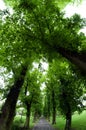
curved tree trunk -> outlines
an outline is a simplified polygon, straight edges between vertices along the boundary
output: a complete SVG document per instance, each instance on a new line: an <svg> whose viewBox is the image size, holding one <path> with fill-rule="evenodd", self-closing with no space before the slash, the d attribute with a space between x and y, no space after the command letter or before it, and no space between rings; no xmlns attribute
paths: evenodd
<svg viewBox="0 0 86 130"><path fill-rule="evenodd" d="M86 53L78 53L74 51L70 51L64 48L60 48L62 47L58 48L57 49L57 50L62 56L66 58L71 62L77 66L78 69L79 67L79 70L83 73L81 74L86 74Z"/></svg>
<svg viewBox="0 0 86 130"><path fill-rule="evenodd" d="M11 127L15 114L16 105L20 91L21 87L22 87L24 80L24 79L27 69L26 67L23 67L19 78L20 79L16 80L16 81L12 88L11 88L6 100L1 110L0 121L0 130L10 130L11 128Z"/></svg>

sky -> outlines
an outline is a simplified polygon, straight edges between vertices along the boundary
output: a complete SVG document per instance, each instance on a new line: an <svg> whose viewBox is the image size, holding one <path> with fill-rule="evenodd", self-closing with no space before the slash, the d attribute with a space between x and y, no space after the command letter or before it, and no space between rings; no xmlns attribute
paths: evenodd
<svg viewBox="0 0 86 130"><path fill-rule="evenodd" d="M66 14L65 15L66 17L70 17L75 13L80 14L81 18L86 18L86 0L83 0L82 3L77 5L78 4L71 4L67 5L65 9L64 10ZM82 28L80 32L83 32L86 36L86 27L83 28L83 30Z"/></svg>
<svg viewBox="0 0 86 130"><path fill-rule="evenodd" d="M67 5L65 9L66 13L66 16L69 17L73 15L75 13L77 13L81 15L81 17L86 18L86 0L82 0L84 1L80 4L71 4Z"/></svg>
<svg viewBox="0 0 86 130"><path fill-rule="evenodd" d="M0 9L2 10L6 8L5 4L4 4L3 0L0 0Z"/></svg>

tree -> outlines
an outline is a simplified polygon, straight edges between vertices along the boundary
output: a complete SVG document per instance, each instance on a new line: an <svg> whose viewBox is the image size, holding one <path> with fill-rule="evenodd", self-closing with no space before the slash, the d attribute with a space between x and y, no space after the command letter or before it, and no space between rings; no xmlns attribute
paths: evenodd
<svg viewBox="0 0 86 130"><path fill-rule="evenodd" d="M16 80L14 84L11 88L9 94L8 94L5 102L3 106L2 106L0 118L0 124L3 124L1 125L0 125L0 129L2 130L6 130L6 129L10 130L11 128L12 122L15 114L15 110L18 97L18 96L20 92L21 86L23 85L24 79L26 73L26 69L28 68L23 68L22 72L21 70L20 78Z"/></svg>
<svg viewBox="0 0 86 130"><path fill-rule="evenodd" d="M78 0L68 0L62 1L64 0L58 0L60 1L55 1L57 5L58 3L58 6L60 6L60 8L64 8L68 3L75 3L79 4L83 1L81 0L76 1ZM18 5L18 1L17 4L15 0L13 1L8 0L4 0L7 4L8 5L17 7L15 6ZM49 2L48 0L47 2ZM51 0L51 1L52 1L53 0ZM26 2L27 2L27 1L26 0Z"/></svg>
<svg viewBox="0 0 86 130"><path fill-rule="evenodd" d="M23 87L21 93L20 98L23 103L26 110L26 119L24 127L27 129L29 129L30 121L31 110L33 106L37 108L38 110L37 105L38 105L42 103L40 97L41 99L41 94L40 85L41 83L39 77L40 79L41 73L37 70L39 69L35 69L33 68L27 72L27 76Z"/></svg>
<svg viewBox="0 0 86 130"><path fill-rule="evenodd" d="M72 115L75 111L79 111L84 107L82 103L82 101L80 101L80 98L83 94L83 86L81 80L77 80L76 82L75 77L71 77L74 79L70 79L72 78L70 77L65 79L61 78L60 77L61 85L59 88L59 95L58 93L59 97L59 107L62 114L63 112L63 116L64 115L66 119L65 130L71 130L71 127Z"/></svg>
<svg viewBox="0 0 86 130"><path fill-rule="evenodd" d="M43 54L48 60L50 60L55 57L56 57L57 52L61 54L79 67L81 71L85 72L86 74L86 64L84 59L85 55L85 51L83 54L83 49L82 47L84 43L85 45L85 36L80 34L78 34L79 29L81 29L85 24L85 20L81 19L78 15L75 15L71 18L64 18L63 12L61 12L55 3L55 1L51 1L45 0L47 1L41 1L41 2L38 0L35 2L31 0L29 1L25 0L27 1L22 0L22 1L13 2L13 7L16 3L16 8L14 8L14 12L12 16L7 10L3 11L3 13L5 17L4 20L1 16L0 21L1 28L0 33L1 36L0 41L0 50L1 60L0 64L2 67L6 67L8 69L13 72L15 81L13 86L9 93L10 96L11 92L16 90L17 83L20 82L20 77L22 80L20 86L18 84L18 89L21 90L19 89L23 86L24 77L22 77L22 74L26 67L29 64L37 57L41 58ZM15 103L15 104L13 108L14 109L12 113L13 114L12 119L14 116L15 106L19 95L19 90L17 94L16 96ZM2 123L2 118L0 122L1 123L5 125L7 121ZM13 100L13 93L9 99L10 101L11 97ZM4 113L2 112L3 113L1 117L3 117ZM25 72L23 75L25 76ZM3 129L5 130L4 126ZM9 110L10 112L10 107Z"/></svg>
<svg viewBox="0 0 86 130"><path fill-rule="evenodd" d="M57 113L57 91L59 90L57 89L57 84L55 83L55 80L54 80L55 77L54 78L51 78L50 76L48 77L49 79L48 81L46 81L46 87L48 87L46 88L46 100L45 101L48 101L46 103L47 108L46 109L47 111L46 111L46 114L48 118L50 119L50 113L52 117L52 124L56 124L56 113ZM52 75L53 76L53 74ZM52 113L52 114L51 113Z"/></svg>
<svg viewBox="0 0 86 130"><path fill-rule="evenodd" d="M14 24L12 24L13 20L9 17L8 18L8 13L6 19L7 21L2 25L3 27L2 33L4 33L5 30L5 39L2 35L2 39L1 52L3 59L4 63L3 61L3 67L5 67L10 71L12 71L14 77L14 81L13 85L12 85L4 105L2 106L0 120L0 125L1 123L0 128L2 130L4 130L8 128L8 130L11 129L12 122L15 114L15 110L17 101L21 88L23 85L26 73L27 73L28 68L28 60L32 59L26 54L27 55L26 59L24 60L25 53L24 52L22 49L23 49L21 43L20 45L21 41L20 39L19 43L17 38L15 41L14 40L14 39L15 38L11 37L12 36L10 31L13 31L14 33L15 29L14 30L15 23L13 27L12 25ZM6 27L10 28L9 29L7 33L6 32ZM12 42L12 43L11 45L10 42ZM23 52L22 53L22 54L19 53ZM28 59L27 61L27 56L28 58ZM9 25L10 22L10 27ZM8 25L7 23L8 21ZM9 36L7 35L11 35ZM12 39L10 38L13 38L13 39ZM19 46L21 45L21 47ZM16 52L15 50L16 48ZM30 55L31 53L29 53ZM32 56L31 55L30 56L30 57ZM13 42L14 41L14 44Z"/></svg>
<svg viewBox="0 0 86 130"><path fill-rule="evenodd" d="M85 52L83 53L82 46L83 45L85 40L85 36L78 33L81 28L86 25L85 20L81 19L79 15L75 14L74 16L69 19L70 18L65 19L63 14L59 9L56 5L55 7L55 0L54 2L50 1L48 4L48 1L39 3L39 1L38 1L35 3L30 1L29 4L26 0L26 3L22 1L20 4L21 9L25 9L24 14L27 15L27 12L31 14L32 14L31 20L34 26L31 28L31 32L33 29L34 31L35 36L33 35L34 38L38 38L39 42L42 42L42 49L47 49L48 57L50 54L50 52L59 53L63 56L65 57L78 67L79 67L79 69L85 73L86 71L86 67L85 59L84 59L86 55ZM79 47L82 51L79 52ZM32 12L32 13L30 12L31 10ZM32 23L27 23L30 24ZM35 19L35 23L34 21ZM25 6L26 5L28 6ZM36 33L37 32L39 33Z"/></svg>
<svg viewBox="0 0 86 130"><path fill-rule="evenodd" d="M83 92L84 88L84 83L83 81L85 80L81 80L84 78L78 77L80 76L73 72L72 66L70 66L70 65L67 61L60 57L61 58L57 60L53 60L51 65L50 66L48 74L48 77L51 83L53 83L54 89L53 89L55 94L56 94L55 100L56 98L57 102L56 100L56 106L57 110L59 110L64 116L66 120L65 129L66 130L70 130L71 128L72 115L75 111L79 111L83 110L84 107L81 100L80 99L81 96L83 95L84 91ZM51 90L49 88L50 92L52 89L52 85L50 86ZM49 81L48 84L49 86ZM54 103L54 100L53 101ZM55 103L54 104L55 106Z"/></svg>
<svg viewBox="0 0 86 130"><path fill-rule="evenodd" d="M60 67L59 65L60 61L60 58L58 62L57 60L56 66L53 62L53 61L50 63L49 68L48 70L46 80L47 78L46 83L46 99L47 103L46 101L47 107L48 109L49 107L49 111L47 108L47 116L49 116L50 111L52 114L51 113L52 119L52 124L56 124L56 117L57 113L56 115L57 111L58 97L58 84L59 86L58 82L59 78L58 79L59 75L59 73L62 71L59 71ZM59 68L58 70L56 69Z"/></svg>
<svg viewBox="0 0 86 130"><path fill-rule="evenodd" d="M51 97L49 89L49 86L48 88L46 84L47 89L46 87L44 94L45 92L44 97L44 103L43 110L43 114L50 122L51 112Z"/></svg>

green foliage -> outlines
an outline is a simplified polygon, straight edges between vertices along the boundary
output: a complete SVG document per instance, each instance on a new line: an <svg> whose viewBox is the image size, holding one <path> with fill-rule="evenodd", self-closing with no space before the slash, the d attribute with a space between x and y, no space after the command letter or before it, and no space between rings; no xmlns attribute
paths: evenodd
<svg viewBox="0 0 86 130"><path fill-rule="evenodd" d="M16 2L16 0L13 1L9 0L3 0L9 5L15 7L18 5L19 5L20 2L21 2L23 7L31 7L31 4L32 6L34 5L30 3L32 2L31 1L25 0L26 1L22 0L20 1L20 0ZM66 1L60 0L56 0L54 1L56 5L57 5L61 8L63 8L69 3L75 3L80 4L82 0L64 0ZM47 0L42 2L46 2L48 5L50 2L54 2L52 0L50 1L51 0ZM37 3L39 2L40 4L40 0L32 0L33 3ZM28 3L29 3L29 4L28 5Z"/></svg>
<svg viewBox="0 0 86 130"><path fill-rule="evenodd" d="M82 89L80 82L82 81L76 81L75 83L75 76L73 80L69 78L65 80L64 79L60 79L61 83L61 85L59 89L59 103L60 101L59 106L61 110L60 110L62 114L63 112L64 116L68 111L69 108L67 107L70 106L72 113L77 110L77 111L81 111L83 109L83 105L81 100L80 102L80 96L84 95L83 94L83 87Z"/></svg>
<svg viewBox="0 0 86 130"><path fill-rule="evenodd" d="M69 63L64 58L58 57L58 60L56 59L51 62L53 63L50 63L48 72L47 76L46 87L47 85L46 92L48 91L48 93L46 95L50 94L50 100L52 101L52 91L54 91L55 95L55 103L53 104L56 104L57 108L61 113L62 114L65 116L66 116L66 112L67 114L69 108L67 107L69 106L71 110L71 114L72 114L77 110L79 112L81 112L84 108L85 110L85 108L82 102L83 102L84 98L82 100L81 97L82 97L84 93L85 83L83 78L79 77L79 75L73 71L73 70ZM52 102L51 102L49 106L50 106L50 109L52 109ZM46 96L47 98L45 102L48 106L48 102L47 104L46 101L49 100L47 96ZM54 103L54 100L53 101Z"/></svg>
<svg viewBox="0 0 86 130"><path fill-rule="evenodd" d="M12 130L24 130L24 126L23 128L25 120L26 117L22 115L21 116L17 115L16 117L15 115L14 121L12 126ZM32 116L31 118L31 122L30 127L31 129L33 125L34 125L32 121Z"/></svg>
<svg viewBox="0 0 86 130"><path fill-rule="evenodd" d="M70 18L66 18L65 19L64 14L59 7L61 5L66 5L66 3L71 2L71 0L67 0L64 2L61 0L58 1L54 0L21 0L15 1L6 0L6 2L11 3L9 4L13 6L13 14L10 14L8 10L2 11L0 11L0 60L0 66L2 67L6 67L7 70L13 74L12 85L19 77L20 79L20 73L23 67L24 66L28 66L28 70L24 81L23 87L21 91L19 99L24 103L24 108L25 106L25 102L29 102L28 103L32 102L32 110L34 113L37 109L38 114L42 115L41 114L42 111L41 108L43 106L42 101L41 91L40 88L41 84L45 79L46 78L46 83L47 89L46 87L45 108L44 107L46 116L47 115L49 108L49 104L50 106L50 110L52 110L52 102L51 104L52 96L52 92L56 93L55 94L55 101L56 107L59 107L61 112L65 115L65 114L67 110L67 103L69 103L73 112L78 109L77 105L81 103L79 99L83 92L82 88L84 88L81 82L81 80L78 80L78 76L72 70L68 62L60 56L59 56L58 52L58 48L63 47L69 50L78 52L79 51L85 51L86 47L85 43L86 39L84 35L80 33L78 31L86 25L85 19L80 18L80 16L76 14ZM48 72L47 77L46 76L42 77L42 73L39 72L38 69L32 70L32 62L40 59L43 58L43 57L49 61L50 63ZM10 90L10 89L9 85L8 85L7 89L3 89L6 90ZM65 99L63 95L65 93L66 97ZM9 80L9 84L12 83ZM39 68L40 70L40 66L39 64Z"/></svg>
<svg viewBox="0 0 86 130"><path fill-rule="evenodd" d="M19 14L17 14L17 16L19 20L20 25L17 26L17 29L18 27L20 28L21 26L21 31L18 29L17 33L18 35L18 31L21 32L21 33L19 37L22 36L22 37L25 41L25 37L29 36L29 32L30 34L30 39L26 40L33 41L34 39L31 39L32 34L35 39L35 43L36 41L43 42L43 45L49 48L49 46L53 47L63 46L65 45L66 49L68 46L68 48L77 49L77 46L81 44L80 37L77 33L76 31L77 29L79 30L83 25L83 20L78 15L74 15L73 18L67 19L63 18L63 14L59 9L57 6L56 8L54 2L50 1L51 2L45 1L43 1L39 2L39 0L34 3L34 1L24 1L22 0L20 3L20 8L23 9L25 9ZM29 8L28 6L32 7L32 11L30 12ZM21 15L23 12L23 16L21 19ZM18 42L19 42L19 38L18 37ZM34 5L35 7L32 6ZM77 40L77 45L76 43ZM19 17L20 15L20 19ZM24 30L24 34L23 32ZM25 10L27 11L24 11ZM37 47L37 44L36 45Z"/></svg>
<svg viewBox="0 0 86 130"><path fill-rule="evenodd" d="M39 68L33 68L33 67L29 70L28 70L25 80L24 84L21 91L19 99L21 102L22 108L23 106L26 110L27 112L27 106L28 104L30 108L31 106L31 111L33 114L34 117L35 111L36 113L38 116L38 117L41 116L42 110L42 106L43 108L42 103L42 99L40 87L41 85L41 72L37 69Z"/></svg>
<svg viewBox="0 0 86 130"><path fill-rule="evenodd" d="M78 48L82 48L83 46L82 37L78 33L78 32L85 24L85 20L81 19L79 15L75 15L71 18L64 18L64 13L56 6L55 1L47 1L41 1L37 0L36 3L34 0L30 1L26 0L27 1L21 0L23 1L15 1L11 2L12 4L16 6L16 11L14 8L14 12L11 16L8 11L5 14L4 23L1 19L1 32L0 30L1 36L1 41L0 39L1 45L0 54L2 55L1 58L2 60L1 65L5 66L12 70L16 75L16 72L20 73L21 67L22 65L27 62L31 62L37 57L41 57L39 56L43 53L46 58L53 58L52 54L53 56L57 50L58 47L64 47L70 50L74 50L78 51ZM83 42L85 39L83 35L83 37ZM10 0L6 0L9 2L10 4ZM3 12L2 10L2 14L4 14ZM17 77L17 76L18 75L14 76ZM1 18L2 20L2 15Z"/></svg>

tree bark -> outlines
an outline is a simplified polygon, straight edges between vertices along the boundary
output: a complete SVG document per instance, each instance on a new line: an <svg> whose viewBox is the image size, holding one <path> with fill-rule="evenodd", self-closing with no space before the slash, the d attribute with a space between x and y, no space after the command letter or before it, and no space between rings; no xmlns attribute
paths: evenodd
<svg viewBox="0 0 86 130"><path fill-rule="evenodd" d="M56 124L56 109L57 108L53 107L53 115L52 124Z"/></svg>
<svg viewBox="0 0 86 130"><path fill-rule="evenodd" d="M30 125L30 120L31 108L31 104L27 103L26 105L27 109L26 117L25 128L25 129L29 129Z"/></svg>
<svg viewBox="0 0 86 130"><path fill-rule="evenodd" d="M71 119L72 121L71 117L72 119L71 108L70 106L67 102L67 106L68 110L66 114L66 119L65 130L71 130Z"/></svg>
<svg viewBox="0 0 86 130"><path fill-rule="evenodd" d="M52 115L53 113L52 120L52 124L56 124L56 108L55 95L54 90L52 90L52 104L53 108L52 108L53 110Z"/></svg>
<svg viewBox="0 0 86 130"><path fill-rule="evenodd" d="M35 109L34 113L33 117L34 115L33 122L34 123L35 123L39 117L37 112L36 111Z"/></svg>
<svg viewBox="0 0 86 130"><path fill-rule="evenodd" d="M49 122L50 120L50 116L51 106L50 99L50 95L48 91L48 88L47 90L47 118Z"/></svg>
<svg viewBox="0 0 86 130"><path fill-rule="evenodd" d="M66 118L65 130L71 130L71 113L67 113Z"/></svg>
<svg viewBox="0 0 86 130"><path fill-rule="evenodd" d="M48 121L50 121L50 102L48 102Z"/></svg>
<svg viewBox="0 0 86 130"><path fill-rule="evenodd" d="M58 48L57 49L57 50L62 56L66 58L72 63L77 66L77 68L83 73L81 74L86 74L86 53L81 52L83 53L78 53L74 51L70 51L64 48L60 48L62 47Z"/></svg>
<svg viewBox="0 0 86 130"><path fill-rule="evenodd" d="M0 130L10 130L12 125L12 124L15 114L16 105L20 91L21 88L23 84L25 75L27 70L27 68L25 67L23 67L21 73L20 72L20 76L15 82L15 83L10 90L10 92L9 92L6 100L3 106L2 106L0 118Z"/></svg>

